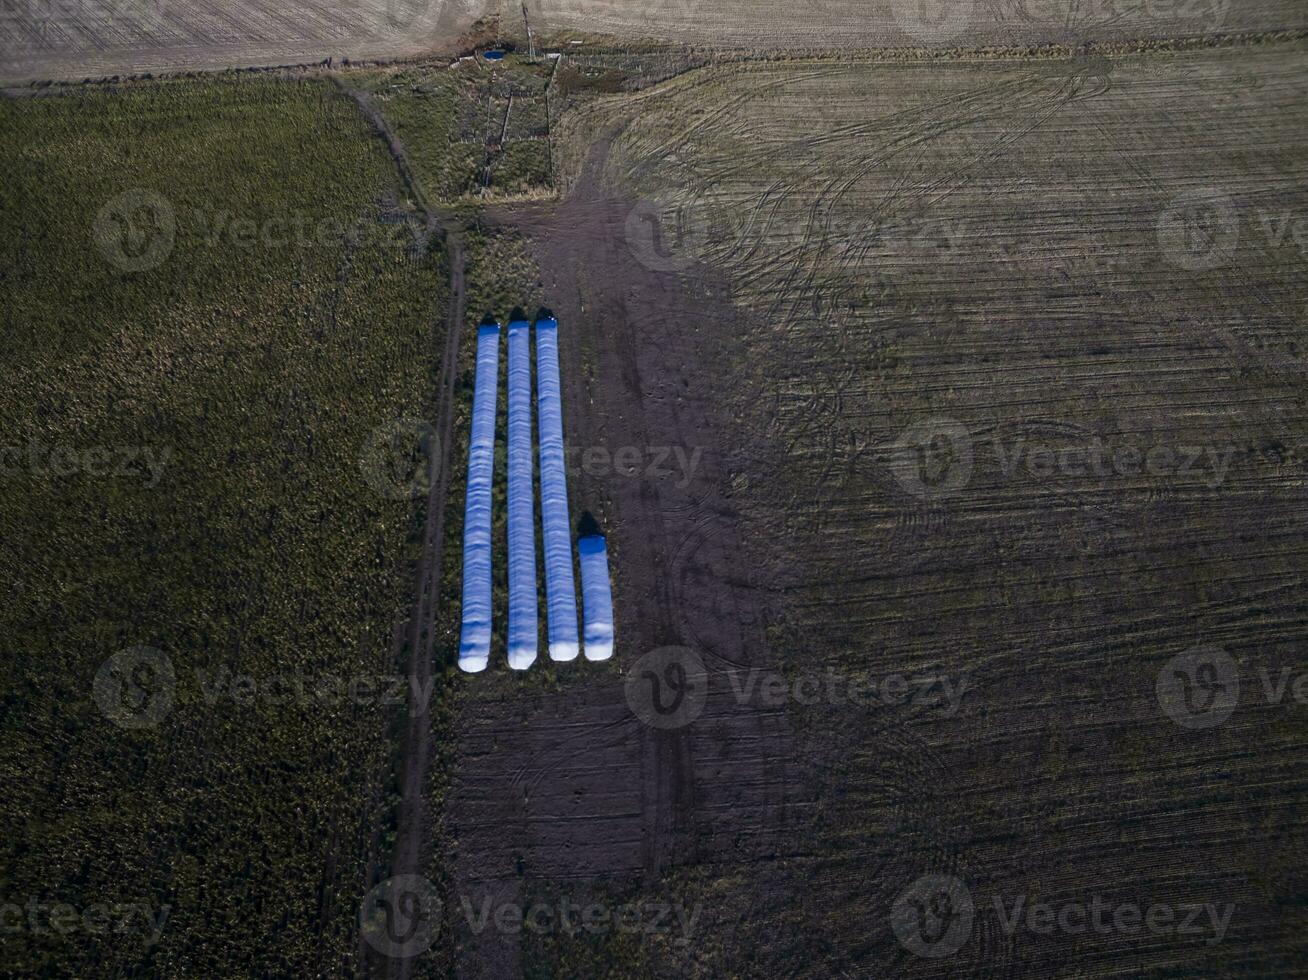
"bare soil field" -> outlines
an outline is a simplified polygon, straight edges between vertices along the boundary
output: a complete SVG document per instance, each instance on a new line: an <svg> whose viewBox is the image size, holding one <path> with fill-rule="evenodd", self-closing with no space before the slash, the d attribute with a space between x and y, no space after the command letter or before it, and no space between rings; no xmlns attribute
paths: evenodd
<svg viewBox="0 0 1308 980"><path fill-rule="evenodd" d="M209 2L205 0L3 0L0 4L0 84L12 85L37 80L73 80L120 75L318 63L322 61L407 59L433 53L448 54L501 35L525 45L522 4L505 0L353 0L337 5L316 0ZM1205 37L1223 34L1257 34L1308 29L1308 8L1294 0L973 0L810 0L798 4L705 3L694 0L655 0L651 3L610 0L540 0L527 6L533 30L543 44L568 46L569 39L598 38L621 43L660 42L705 49L785 52L871 49L972 49Z"/></svg>
<svg viewBox="0 0 1308 980"><path fill-rule="evenodd" d="M530 6L537 31L669 42L707 48L745 48L761 50L830 50L890 47L971 49L1048 44L1106 43L1135 39L1196 38L1225 33L1257 33L1308 27L1308 10L1293 0L997 0L807 0L803 2L763 4L746 0L707 3L702 0L655 0L640 3L623 0L542 0ZM499 0L499 18L506 27L520 25L520 4Z"/></svg>
<svg viewBox="0 0 1308 980"><path fill-rule="evenodd" d="M582 472L573 505L600 514L611 535L622 671L575 669L533 688L496 674L467 689L439 841L452 900L674 901L700 910L692 936L566 938L474 930L451 912L457 975L749 975L846 976L1292 974L1303 965L1304 711L1266 683L1301 666L1305 638L1305 253L1294 232L1308 211L1304 47L1281 44L1195 52L921 65L818 61L709 67L639 93L570 101L555 121L555 156L567 194L563 205L500 215L527 238L561 324L569 441L581 447L699 447L701 463L687 482L649 472ZM1015 903L1230 909L1221 930L1037 929L1011 919ZM1208 727L1180 719L1163 691L1176 656L1216 646L1243 686L1235 710ZM969 901L966 933L939 957L914 955L895 910L924 875L961 884ZM641 709L646 653L673 645L705 665L694 711L665 726ZM856 699L846 688L883 685L906 676L911 696ZM797 685L779 700L748 681L762 670Z"/></svg>
<svg viewBox="0 0 1308 980"><path fill-rule="evenodd" d="M348 0L344 4L305 0L273 3L264 0L5 0L0 3L0 83L11 84L37 79L74 80L89 77L315 63L329 59L392 59L454 49L478 15L464 0Z"/></svg>
<svg viewBox="0 0 1308 980"><path fill-rule="evenodd" d="M557 686L542 692L502 674L469 687L446 805L449 837L437 850L447 855L455 902L525 905L546 893L581 902L614 900L648 885L650 902L670 895L663 873L703 861L773 858L794 844L786 830L805 791L794 775L790 727L784 710L733 698L724 670L766 666L765 617L757 587L733 576L751 565L714 447L693 471L651 480L576 469L571 476L574 511L591 510L611 529L612 564L627 663L556 666ZM706 311L705 298L684 289L676 278L646 267L617 242L630 205L591 186L553 213L517 215L510 220L533 236L543 284L561 324L568 437L577 456L589 449L658 446L675 437L692 446L717 447L730 440L730 422L718 409L719 380L711 368L731 342L731 333L641 329L626 297L658 307L675 324L688 325L716 312L724 326L734 319L726 306ZM689 730L647 728L626 698L624 676L639 652L690 644L707 651L717 669L704 691L697 724ZM538 956L561 967L562 961L492 928L476 935L456 916L458 975L484 977L529 975ZM650 965L646 949L606 952L605 965ZM595 290L596 276L620 288Z"/></svg>

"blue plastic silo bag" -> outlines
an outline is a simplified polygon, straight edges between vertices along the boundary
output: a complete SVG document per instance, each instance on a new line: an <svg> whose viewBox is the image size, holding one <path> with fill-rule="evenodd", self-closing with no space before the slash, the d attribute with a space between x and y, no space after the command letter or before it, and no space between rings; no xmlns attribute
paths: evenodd
<svg viewBox="0 0 1308 980"><path fill-rule="evenodd" d="M538 625L531 405L530 326L526 320L513 320L508 327L508 488L507 513L509 592L508 619L508 664L513 669L526 670L537 657Z"/></svg>
<svg viewBox="0 0 1308 980"><path fill-rule="evenodd" d="M609 659L613 653L614 639L611 585L605 538L601 535L590 535L579 538L578 547L583 594L584 626L584 653L587 660L600 661Z"/></svg>
<svg viewBox="0 0 1308 980"><path fill-rule="evenodd" d="M542 521L546 584L548 639L550 658L555 661L572 661L580 653L564 453L560 377L556 319L542 318L536 322L536 339Z"/></svg>
<svg viewBox="0 0 1308 980"><path fill-rule="evenodd" d="M492 543L492 490L498 383L499 324L490 322L479 327L465 507L462 620L458 665L466 672L483 671L488 664L491 639L492 613L491 551Z"/></svg>

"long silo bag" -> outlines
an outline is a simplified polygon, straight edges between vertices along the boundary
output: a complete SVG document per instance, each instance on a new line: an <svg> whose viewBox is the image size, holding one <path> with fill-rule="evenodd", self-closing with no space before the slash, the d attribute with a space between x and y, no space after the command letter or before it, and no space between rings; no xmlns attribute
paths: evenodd
<svg viewBox="0 0 1308 980"><path fill-rule="evenodd" d="M499 324L491 323L479 327L465 509L463 570L463 594L459 665L464 671L477 672L485 669L489 659L492 619L492 490L498 385Z"/></svg>
<svg viewBox="0 0 1308 980"><path fill-rule="evenodd" d="M559 363L557 338L558 326L554 318L544 318L536 321L537 382L541 485L542 525L545 565L549 654L553 661L571 661L579 655L579 642L564 452Z"/></svg>
<svg viewBox="0 0 1308 980"><path fill-rule="evenodd" d="M577 543L583 594L584 626L584 653L587 660L600 661L609 659L613 654L614 637L611 586L605 538L601 535L588 535L579 538Z"/></svg>
<svg viewBox="0 0 1308 980"><path fill-rule="evenodd" d="M536 660L538 641L538 622L531 410L530 324L523 319L509 322L507 334L508 355L508 490L507 511L509 594L508 619L508 661L511 668L524 671Z"/></svg>

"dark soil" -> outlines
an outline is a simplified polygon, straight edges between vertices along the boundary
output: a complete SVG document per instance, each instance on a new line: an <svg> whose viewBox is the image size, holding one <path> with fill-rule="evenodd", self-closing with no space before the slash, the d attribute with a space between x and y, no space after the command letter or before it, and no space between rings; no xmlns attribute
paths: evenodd
<svg viewBox="0 0 1308 980"><path fill-rule="evenodd" d="M763 548L747 547L731 498L726 460L743 433L721 410L720 377L736 314L705 269L700 278L650 271L634 259L622 236L632 202L606 196L594 180L605 150L602 142L588 174L555 213L521 213L509 220L529 236L560 326L567 440L574 452L581 448L703 447L693 478L574 473L569 487L573 509L594 513L608 534L614 585L618 669L626 672L641 655L664 646L686 646L701 655L708 671L708 693L702 716L686 727L656 731L634 715L615 670L583 664L597 676L554 693L496 703L474 701L459 724L458 761L447 803L450 830L458 845L451 864L455 900L526 903L529 895L557 893L582 902L588 894L654 889L669 870L690 864L741 862L794 850L793 810L805 793L794 773L793 741L785 711L740 701L731 690L729 672L773 663L767 647ZM456 923L459 975L497 977L521 975L521 938L487 929L475 937L460 915Z"/></svg>

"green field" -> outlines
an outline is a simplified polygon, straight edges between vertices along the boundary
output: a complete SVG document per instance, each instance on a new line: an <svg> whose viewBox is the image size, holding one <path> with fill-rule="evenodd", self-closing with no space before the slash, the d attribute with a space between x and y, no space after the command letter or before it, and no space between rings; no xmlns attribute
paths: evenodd
<svg viewBox="0 0 1308 980"><path fill-rule="evenodd" d="M364 93L401 145L414 174L430 199L465 212L487 198L497 200L550 196L552 181L545 92L553 61L530 61L511 55L491 69L468 60L451 69L443 63L421 63L375 70L348 72L341 76L346 85Z"/></svg>
<svg viewBox="0 0 1308 980"><path fill-rule="evenodd" d="M396 708L378 679L396 673L389 634L404 601L421 501L406 491L408 459L387 463L394 420L429 417L446 288L441 248L414 236L392 162L351 101L325 82L265 78L140 84L0 103L3 156L0 331L5 349L0 405L5 451L0 500L0 556L14 583L0 618L3 711L1 901L21 907L25 926L4 936L0 972L75 975L231 976L337 974L356 949L358 898L385 857ZM310 678L302 693L288 677Z"/></svg>

